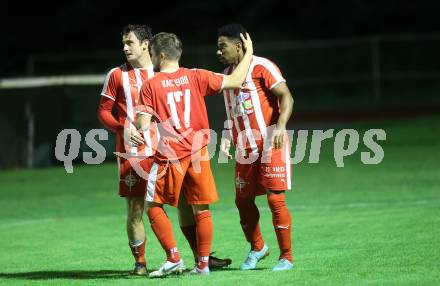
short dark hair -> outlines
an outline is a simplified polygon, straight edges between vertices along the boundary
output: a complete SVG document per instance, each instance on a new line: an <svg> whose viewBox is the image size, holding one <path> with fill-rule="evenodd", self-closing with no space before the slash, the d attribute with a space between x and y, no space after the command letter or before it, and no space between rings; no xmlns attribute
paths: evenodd
<svg viewBox="0 0 440 286"><path fill-rule="evenodd" d="M170 60L179 60L182 53L182 43L180 39L175 34L171 33L162 32L155 35L150 42L149 46L150 50L154 50L156 54L164 53L166 58Z"/></svg>
<svg viewBox="0 0 440 286"><path fill-rule="evenodd" d="M135 35L141 42L145 40L151 41L153 37L152 30L149 26L143 25L131 24L127 24L129 25L124 26L122 31L122 35L126 35L132 31Z"/></svg>
<svg viewBox="0 0 440 286"><path fill-rule="evenodd" d="M240 24L234 23L226 25L225 25L219 28L218 31L218 36L224 36L232 39L239 40L241 41L240 34L241 33L245 36L247 32L245 28Z"/></svg>

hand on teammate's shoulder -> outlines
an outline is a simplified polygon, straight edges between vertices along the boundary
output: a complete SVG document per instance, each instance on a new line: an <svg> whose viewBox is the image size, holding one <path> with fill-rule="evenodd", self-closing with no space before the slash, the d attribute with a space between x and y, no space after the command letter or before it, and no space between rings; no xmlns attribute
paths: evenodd
<svg viewBox="0 0 440 286"><path fill-rule="evenodd" d="M246 35L243 35L241 32L240 35L241 39L243 42L244 46L244 50L250 54L252 55L253 53L253 44L250 36L249 33L246 33Z"/></svg>

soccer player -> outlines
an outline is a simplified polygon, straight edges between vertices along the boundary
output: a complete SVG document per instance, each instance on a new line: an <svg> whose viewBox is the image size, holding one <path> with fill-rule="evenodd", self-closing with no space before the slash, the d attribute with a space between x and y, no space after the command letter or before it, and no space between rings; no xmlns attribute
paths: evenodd
<svg viewBox="0 0 440 286"><path fill-rule="evenodd" d="M153 156L157 130L154 126L147 132L139 133L134 126L134 111L139 102L139 91L143 82L154 75L153 68L148 50L148 44L152 37L151 28L144 25L128 25L123 28L122 36L123 50L128 61L120 66L112 69L107 75L102 92L97 114L101 123L116 135L116 151L120 153L128 153L133 156ZM130 248L135 260L135 265L132 275L146 275L145 246L145 229L143 221L144 199L147 183L143 178L136 173L128 160L118 156L119 182L119 195L126 198L127 204L127 217L126 228ZM191 238L190 244L194 253L196 253L195 232L195 224L191 207L187 204L180 204L179 209L179 215L182 231L186 237ZM219 259L211 256L211 266L219 268L231 264L230 259ZM150 170L153 159L149 157L140 162L142 168L146 171ZM116 106L116 118L111 112ZM123 142L134 142L129 146Z"/></svg>
<svg viewBox="0 0 440 286"><path fill-rule="evenodd" d="M278 67L268 59L260 57L254 55L243 86L237 89L224 89L223 91L230 134L230 138L222 138L221 147L221 152L230 158L229 150L232 140L236 147L235 187L236 191L235 202L239 212L242 229L251 249L245 261L240 265L240 269L247 270L256 268L257 262L269 255L269 249L263 240L259 225L259 211L255 203L256 196L266 195L272 214L272 219L280 250L279 260L273 268L274 271L287 270L292 268L291 217L285 202L285 191L290 189L291 180L289 143L286 134L286 124L291 115L293 106L293 98ZM224 74L230 74L244 58L245 48L239 35L246 32L243 26L235 23L218 28L217 55L220 61L228 66L225 70Z"/></svg>
<svg viewBox="0 0 440 286"><path fill-rule="evenodd" d="M127 60L124 64L109 71L104 84L98 110L98 117L102 124L116 135L116 151L122 153L128 152L132 155L137 155L140 151L145 155L152 155L152 146L143 144L150 141L154 128L148 133L141 134L133 127L134 113L134 107L138 104L139 96L139 91L143 81L152 77L154 73L148 51L148 43L152 37L151 28L144 25L128 25L123 28L122 36L123 50ZM126 198L127 204L127 215L126 228L130 248L135 260L135 267L132 274L139 275L146 274L146 263L144 254L145 248L145 230L142 218L143 213L146 182L134 170L128 160L118 157L119 183L119 195ZM140 162L144 168L149 169L152 160L146 159ZM136 141L136 145L125 147L124 138ZM116 117L111 113L115 105L116 109Z"/></svg>
<svg viewBox="0 0 440 286"><path fill-rule="evenodd" d="M175 34L167 33L159 33L151 40L149 49L154 68L157 73L155 77L143 83L141 91L141 100L146 109L138 114L137 125L141 130L148 130L153 116L159 121L161 137L149 178L146 198L147 204L147 212L152 229L166 253L167 260L158 270L150 273L150 278L166 276L171 273L181 271L184 267L175 242L171 223L163 207L164 203L176 207L183 192L187 201L192 206L196 225L198 261L190 274L209 275L209 256L213 233L213 229L209 205L217 200L217 193L209 162L206 158L207 154L207 136L201 136L201 131L209 129L204 96L216 94L223 89L237 88L241 86L250 63L252 52L252 43L249 37L245 38L241 35L246 51L241 62L231 75L218 74L205 70L180 68L179 62L182 51L182 43Z"/></svg>

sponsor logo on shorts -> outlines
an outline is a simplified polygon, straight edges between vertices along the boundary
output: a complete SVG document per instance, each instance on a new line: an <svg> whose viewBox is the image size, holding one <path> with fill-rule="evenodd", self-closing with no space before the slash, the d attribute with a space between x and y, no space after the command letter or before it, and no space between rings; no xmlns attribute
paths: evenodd
<svg viewBox="0 0 440 286"><path fill-rule="evenodd" d="M237 175L235 182L236 188L240 190L246 186L246 185L250 183L246 181L242 178L238 176Z"/></svg>
<svg viewBox="0 0 440 286"><path fill-rule="evenodd" d="M265 168L265 172L264 177L271 178L285 178L286 176L285 171L285 167L283 166L279 166L271 167L269 166Z"/></svg>
<svg viewBox="0 0 440 286"><path fill-rule="evenodd" d="M129 188L130 186L130 188L135 186L138 181L136 177L134 175L130 174L128 175L124 178L125 185L126 184Z"/></svg>

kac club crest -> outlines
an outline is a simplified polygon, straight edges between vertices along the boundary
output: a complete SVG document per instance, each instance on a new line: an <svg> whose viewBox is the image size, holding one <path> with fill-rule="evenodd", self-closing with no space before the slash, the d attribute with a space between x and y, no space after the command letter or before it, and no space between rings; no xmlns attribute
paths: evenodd
<svg viewBox="0 0 440 286"><path fill-rule="evenodd" d="M241 177L237 176L235 181L236 189L239 189L241 192L241 189L245 187L245 186L250 183L248 182L247 182L243 179Z"/></svg>
<svg viewBox="0 0 440 286"><path fill-rule="evenodd" d="M135 186L137 182L137 178L134 175L130 174L128 175L124 178L125 185L126 184L129 188L130 186L130 188Z"/></svg>

